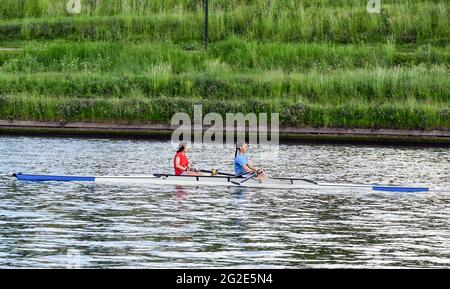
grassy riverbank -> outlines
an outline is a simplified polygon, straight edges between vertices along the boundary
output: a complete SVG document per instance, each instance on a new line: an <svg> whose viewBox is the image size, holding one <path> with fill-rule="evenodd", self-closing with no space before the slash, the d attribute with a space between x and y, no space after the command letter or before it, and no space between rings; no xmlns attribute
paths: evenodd
<svg viewBox="0 0 450 289"><path fill-rule="evenodd" d="M4 0L0 8L0 46L17 47L21 50L0 51L0 119L84 121L145 122L168 123L174 112L192 112L194 104L203 104L204 113L213 112L279 112L282 125L321 127L422 129L450 129L450 52L448 48L450 37L449 6L446 1L423 1L415 0L383 1L383 14L367 14L365 1L306 0L302 1L224 0L211 1L210 22L210 47L206 52L202 47L202 18L201 1L180 0L160 1L117 0L111 1L84 1L82 15L68 15L64 9L66 0Z"/></svg>

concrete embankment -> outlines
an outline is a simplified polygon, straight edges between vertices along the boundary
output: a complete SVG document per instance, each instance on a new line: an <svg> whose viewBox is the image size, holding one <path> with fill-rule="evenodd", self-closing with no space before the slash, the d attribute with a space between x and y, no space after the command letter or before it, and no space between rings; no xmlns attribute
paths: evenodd
<svg viewBox="0 0 450 289"><path fill-rule="evenodd" d="M433 146L439 146L450 147L450 130L433 130L429 131L415 130L371 129L316 128L306 128L282 127L280 130L280 142L306 143L334 143L367 144L404 145ZM98 137L123 138L164 139L170 139L171 134L177 128L172 126L159 124L123 124L101 123L71 122L66 123L54 122L18 121L0 120L0 135L21 135L54 136Z"/></svg>

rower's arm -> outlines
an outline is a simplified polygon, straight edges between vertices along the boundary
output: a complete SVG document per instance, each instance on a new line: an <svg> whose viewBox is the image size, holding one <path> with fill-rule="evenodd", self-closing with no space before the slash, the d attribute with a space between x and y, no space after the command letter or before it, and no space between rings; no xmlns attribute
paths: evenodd
<svg viewBox="0 0 450 289"><path fill-rule="evenodd" d="M254 165L249 162L248 162L246 166L252 171L252 172L257 170L257 169Z"/></svg>
<svg viewBox="0 0 450 289"><path fill-rule="evenodd" d="M250 165L244 165L243 167L244 171L249 173L253 173L253 169L250 167L248 166Z"/></svg>
<svg viewBox="0 0 450 289"><path fill-rule="evenodd" d="M187 169L187 167L181 166L180 163L180 158L178 157L177 156L175 160L176 166L176 168L182 170L186 171Z"/></svg>

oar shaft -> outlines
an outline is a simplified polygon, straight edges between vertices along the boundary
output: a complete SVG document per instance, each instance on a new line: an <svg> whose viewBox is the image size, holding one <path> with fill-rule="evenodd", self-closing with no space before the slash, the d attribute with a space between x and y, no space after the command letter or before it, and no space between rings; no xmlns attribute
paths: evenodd
<svg viewBox="0 0 450 289"><path fill-rule="evenodd" d="M257 172L254 173L246 178L242 181L239 183L242 183L248 181L248 180L253 178L257 176Z"/></svg>
<svg viewBox="0 0 450 289"><path fill-rule="evenodd" d="M236 176L234 174L224 173L218 171L217 174L227 176L234 176L232 177ZM200 172L209 173L213 173L213 171L209 170L200 170Z"/></svg>
<svg viewBox="0 0 450 289"><path fill-rule="evenodd" d="M257 176L257 172L256 172L252 174L243 180L239 182L232 181L232 183L240 185L245 182Z"/></svg>

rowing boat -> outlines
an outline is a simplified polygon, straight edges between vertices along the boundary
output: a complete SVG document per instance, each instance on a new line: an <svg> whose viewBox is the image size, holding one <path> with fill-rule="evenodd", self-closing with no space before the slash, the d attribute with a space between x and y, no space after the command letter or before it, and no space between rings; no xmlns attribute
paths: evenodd
<svg viewBox="0 0 450 289"><path fill-rule="evenodd" d="M239 182L243 177L221 176L178 176L167 174L157 174L137 176L69 176L47 175L24 174L20 173L12 175L19 181L29 181L38 182L49 181L72 182L118 183L129 183L144 184L167 185L194 186L216 186L239 187L265 188L272 189L348 189L378 191L409 192L421 192L428 191L430 188L420 187L408 187L387 185L371 184L332 183L319 182L307 179L299 178L272 178L262 181L254 179L250 179L244 183Z"/></svg>

